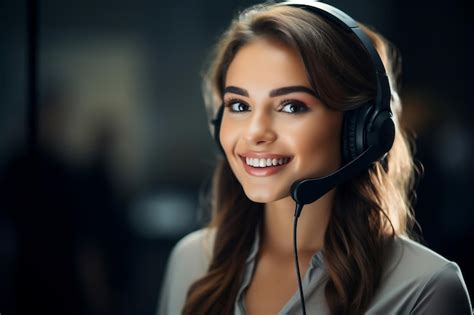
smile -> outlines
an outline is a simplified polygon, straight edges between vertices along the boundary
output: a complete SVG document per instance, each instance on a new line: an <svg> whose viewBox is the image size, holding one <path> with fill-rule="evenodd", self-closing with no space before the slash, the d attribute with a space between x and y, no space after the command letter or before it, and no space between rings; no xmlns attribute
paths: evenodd
<svg viewBox="0 0 474 315"><path fill-rule="evenodd" d="M261 177L266 176L274 175L282 170L291 162L292 158L290 157L278 156L275 155L271 156L254 157L244 156L240 156L245 170L249 175Z"/></svg>
<svg viewBox="0 0 474 315"><path fill-rule="evenodd" d="M285 164L289 162L290 158L286 157L286 158L258 158L252 158L246 157L246 164L250 166L255 167L261 168L266 167L276 166Z"/></svg>

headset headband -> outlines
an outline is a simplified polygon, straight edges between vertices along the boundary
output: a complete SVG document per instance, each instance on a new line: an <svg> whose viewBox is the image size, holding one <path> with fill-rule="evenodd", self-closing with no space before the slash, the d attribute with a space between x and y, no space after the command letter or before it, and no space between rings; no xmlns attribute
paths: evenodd
<svg viewBox="0 0 474 315"><path fill-rule="evenodd" d="M354 34L359 40L369 54L370 57L374 66L377 86L377 92L375 100L375 111L374 116L381 111L390 111L390 103L391 95L389 81L383 64L380 57L366 33L360 28L357 22L348 15L340 10L323 2L299 0L301 1L287 1L275 4L278 6L282 5L298 7L308 11L312 11L320 15L321 15L340 26L345 30Z"/></svg>

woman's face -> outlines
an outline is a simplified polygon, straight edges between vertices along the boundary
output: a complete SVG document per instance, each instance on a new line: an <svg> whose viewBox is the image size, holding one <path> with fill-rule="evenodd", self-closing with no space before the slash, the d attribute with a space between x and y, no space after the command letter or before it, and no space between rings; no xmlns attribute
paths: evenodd
<svg viewBox="0 0 474 315"><path fill-rule="evenodd" d="M297 180L307 178L324 176L340 167L340 136L343 113L328 108L317 98L309 83L303 63L297 51L276 40L261 38L249 43L240 48L229 67L225 80L224 102L225 106L220 135L221 142L232 170L251 201L265 203L276 201L289 196L291 185Z"/></svg>

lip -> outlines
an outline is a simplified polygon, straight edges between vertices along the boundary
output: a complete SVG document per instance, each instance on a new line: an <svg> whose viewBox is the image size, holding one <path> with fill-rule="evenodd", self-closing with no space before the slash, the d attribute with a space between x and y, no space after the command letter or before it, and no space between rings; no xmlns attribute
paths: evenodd
<svg viewBox="0 0 474 315"><path fill-rule="evenodd" d="M250 175L259 177L270 176L276 174L282 170L292 161L292 157L283 155L267 153L257 152L248 152L250 153L238 154L241 160L244 168L246 172ZM258 168L247 165L246 160L247 156L249 158L272 158L270 159L277 158L275 159L282 158L289 158L288 162L282 165L273 166Z"/></svg>

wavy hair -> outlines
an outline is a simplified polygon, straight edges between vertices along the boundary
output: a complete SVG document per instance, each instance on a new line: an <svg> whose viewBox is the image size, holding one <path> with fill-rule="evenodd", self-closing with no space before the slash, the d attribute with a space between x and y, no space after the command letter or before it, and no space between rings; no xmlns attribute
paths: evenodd
<svg viewBox="0 0 474 315"><path fill-rule="evenodd" d="M384 62L391 86L391 103L396 129L395 141L386 158L386 166L377 161L367 170L348 182L337 187L335 200L324 240L323 252L329 277L325 287L325 296L331 314L361 314L367 309L379 284L384 265L384 254L387 243L396 235L408 236L415 221L410 204L410 194L413 183L414 167L407 135L400 127L401 102L398 93L400 86L400 55L391 43L375 31L360 24L373 43ZM376 91L375 78L371 59L354 34L349 34L328 20L299 8L284 6L277 6L267 3L251 7L238 15L216 45L203 78L203 93L209 115L213 117L222 101L226 72L238 50L247 43L262 37L268 37L282 42L298 51L303 61L311 85L319 94L323 103L332 108L343 111L350 110L374 98ZM263 217L263 206L248 199L225 159L218 162L213 178L212 203L212 218L209 224L216 232L212 258L207 273L192 284L188 291L182 314L231 314L244 271L245 261L254 240L255 231Z"/></svg>

